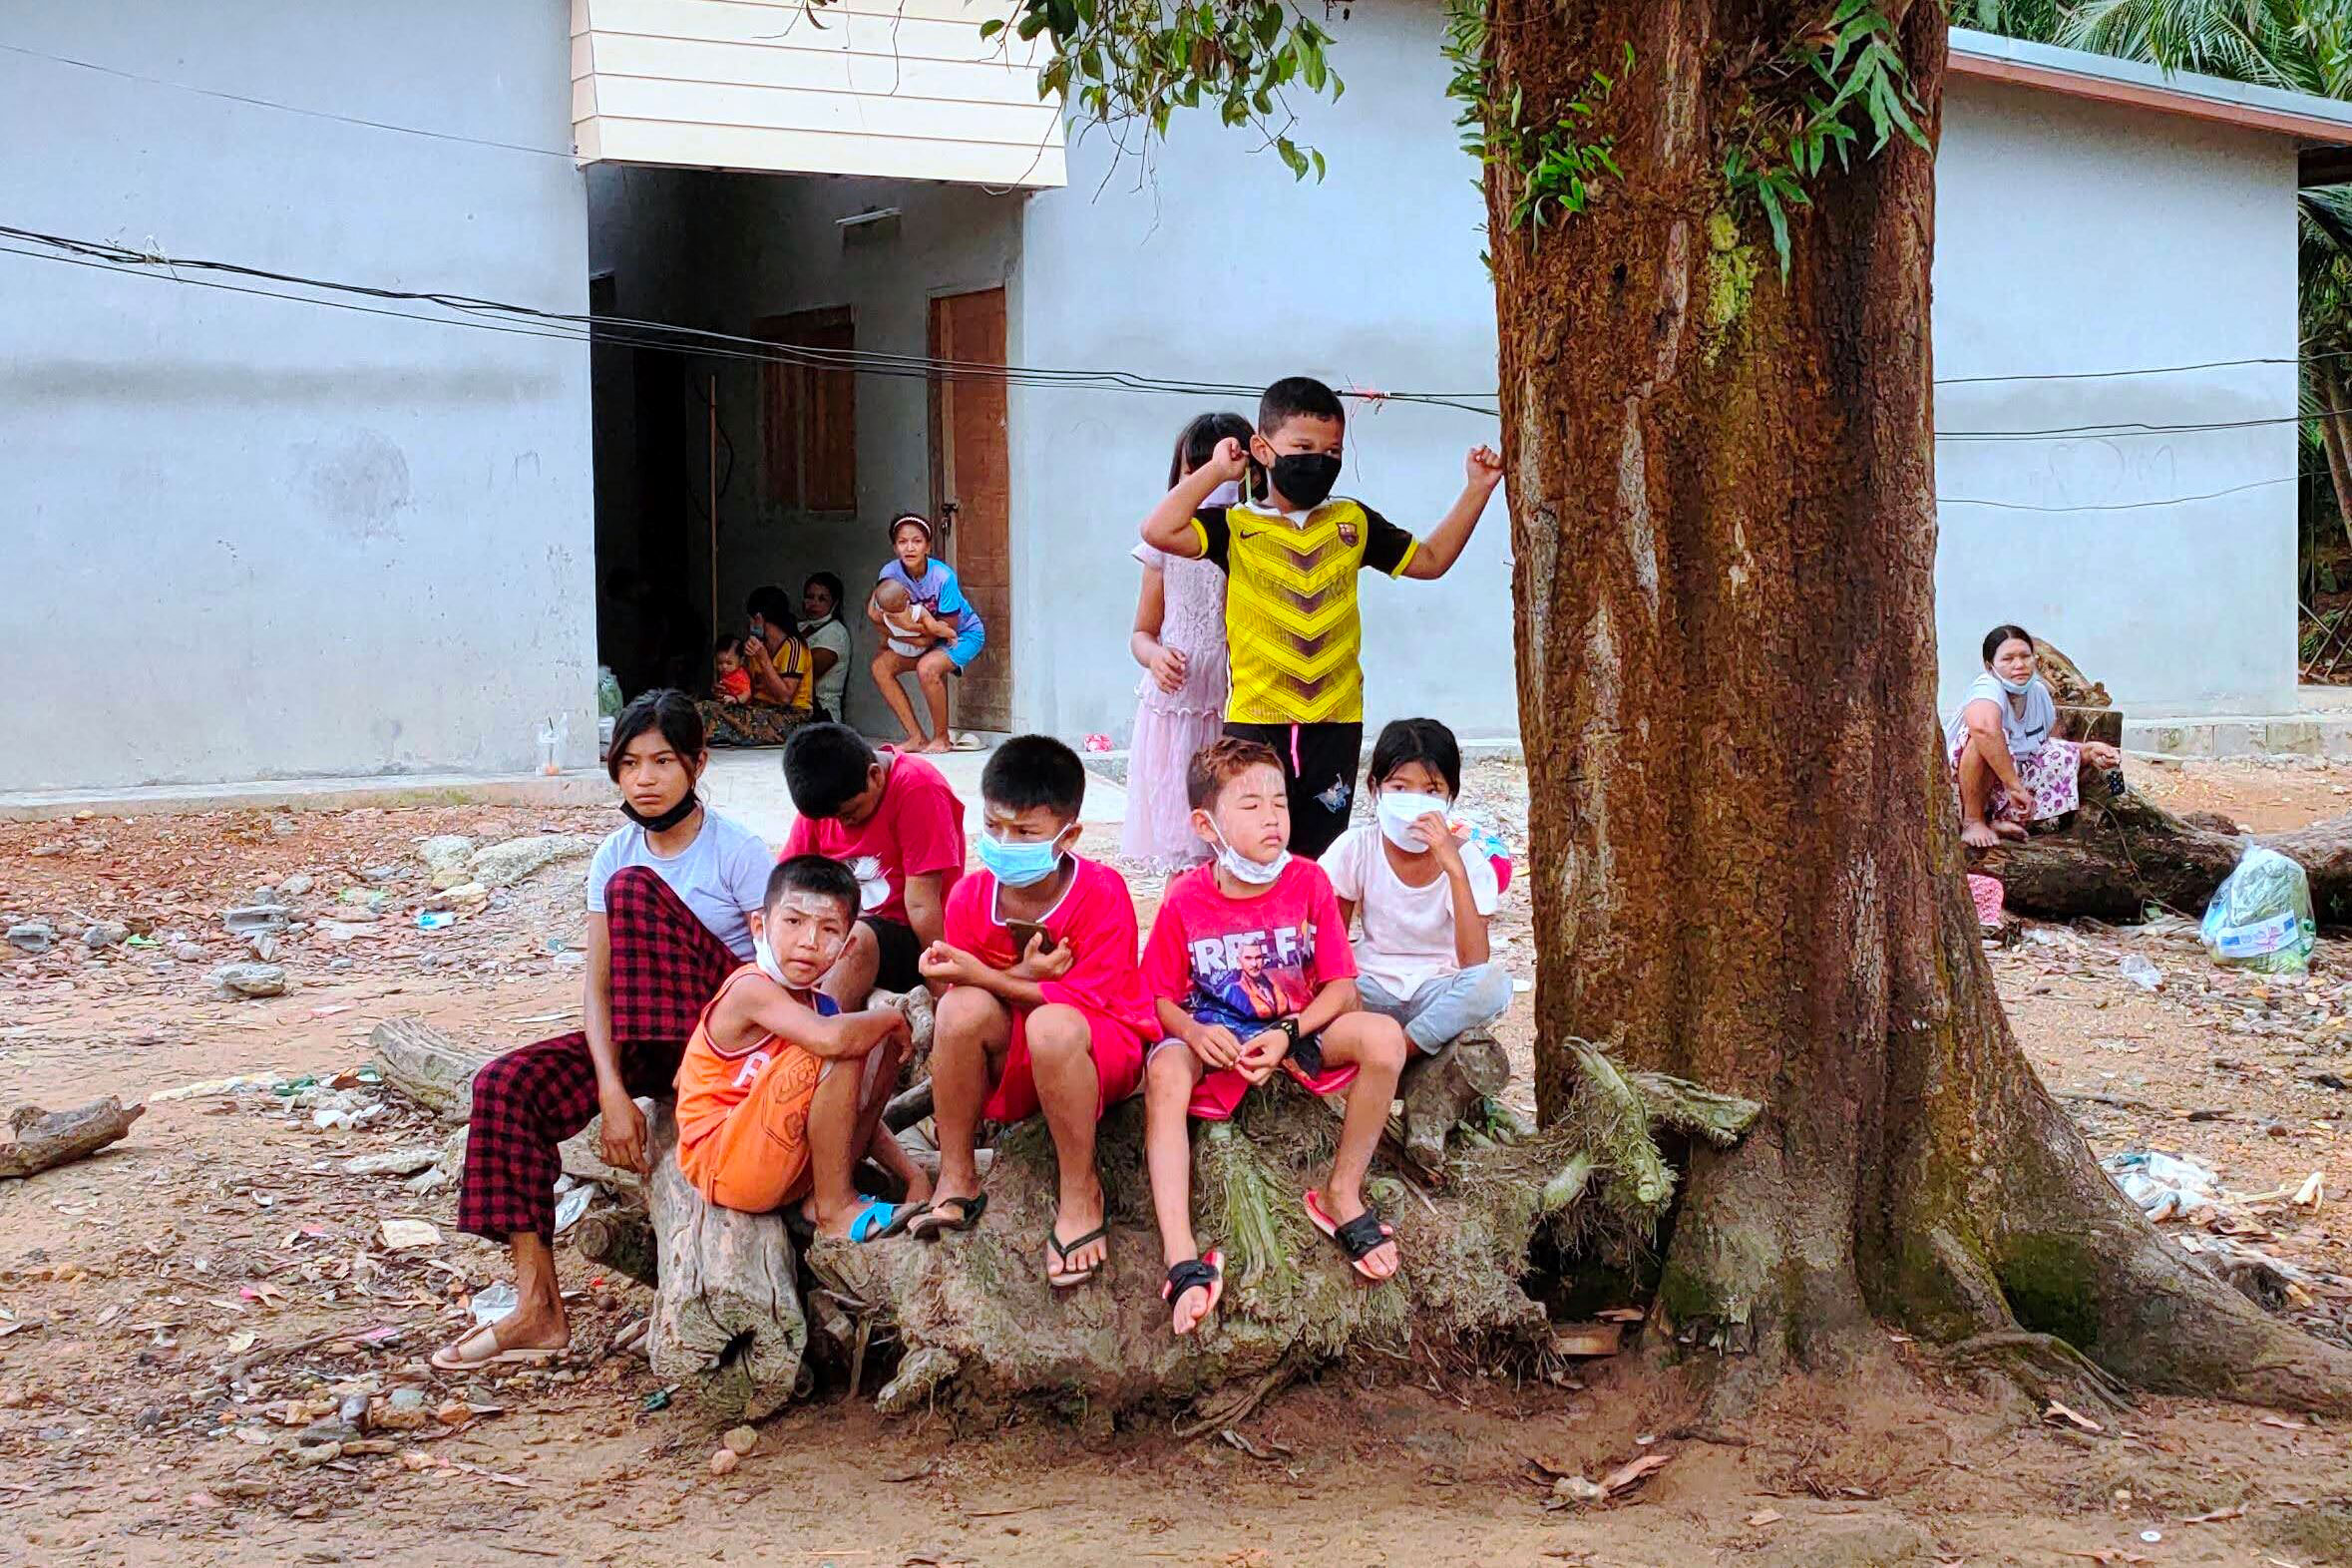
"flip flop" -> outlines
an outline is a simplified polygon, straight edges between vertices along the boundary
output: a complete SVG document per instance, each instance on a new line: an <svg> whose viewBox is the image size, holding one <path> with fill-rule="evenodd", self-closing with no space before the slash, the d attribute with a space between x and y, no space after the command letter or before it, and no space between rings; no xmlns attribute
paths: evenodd
<svg viewBox="0 0 2352 1568"><path fill-rule="evenodd" d="M953 1196L935 1200L912 1215L907 1226L907 1233L920 1240L932 1241L949 1232L964 1232L975 1228L987 1207L988 1197L984 1192L973 1197ZM945 1212L947 1205L956 1205L956 1216L950 1219Z"/></svg>
<svg viewBox="0 0 2352 1568"><path fill-rule="evenodd" d="M1373 1283L1384 1283L1391 1278L1373 1275L1365 1268L1363 1260L1382 1244L1393 1240L1393 1230L1383 1223L1376 1212L1368 1206L1364 1213L1343 1224L1333 1220L1323 1207L1319 1190L1309 1188L1303 1196L1303 1205L1312 1223L1346 1255L1361 1278Z"/></svg>
<svg viewBox="0 0 2352 1568"><path fill-rule="evenodd" d="M1066 1266L1068 1255L1107 1237L1107 1223L1065 1244L1049 1224L1046 1238L1049 1253L1054 1265ZM1100 1264L1080 1270L1049 1267L1047 1273L1048 1283L1056 1290L1068 1289L1090 1282L1100 1270Z"/></svg>
<svg viewBox="0 0 2352 1568"><path fill-rule="evenodd" d="M1182 1261L1169 1267L1160 1297L1173 1308L1187 1292L1198 1289L1207 1290L1209 1300L1200 1318L1189 1332L1196 1332L1215 1312L1223 1297L1222 1252L1212 1249L1196 1258Z"/></svg>
<svg viewBox="0 0 2352 1568"><path fill-rule="evenodd" d="M986 749L986 743L978 736L970 732L956 732L951 739L951 750L958 752L975 752Z"/></svg>
<svg viewBox="0 0 2352 1568"><path fill-rule="evenodd" d="M561 1350L542 1348L498 1350L495 1331L498 1326L494 1323L478 1327L430 1357L430 1365L436 1370L447 1372L465 1373L501 1366L544 1366L555 1361L565 1353ZM494 1353L488 1357L470 1358L458 1354L463 1346L487 1334Z"/></svg>
<svg viewBox="0 0 2352 1568"><path fill-rule="evenodd" d="M867 1197L851 1221L847 1239L856 1244L866 1244L896 1235L900 1227L900 1206L877 1198Z"/></svg>

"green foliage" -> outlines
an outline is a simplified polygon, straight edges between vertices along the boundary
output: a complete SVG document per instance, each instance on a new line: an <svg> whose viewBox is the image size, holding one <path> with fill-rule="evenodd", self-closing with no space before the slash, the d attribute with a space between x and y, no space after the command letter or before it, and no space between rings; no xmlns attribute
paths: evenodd
<svg viewBox="0 0 2352 1568"><path fill-rule="evenodd" d="M1740 134L1726 150L1723 169L1727 190L1737 203L1753 202L1766 217L1783 278L1790 267L1789 211L1809 204L1806 183L1818 180L1833 159L1840 174L1849 169L1853 152L1868 134L1867 156L1877 156L1897 132L1924 149L1928 144L1918 124L1919 105L1897 48L1894 24L1869 0L1840 0L1824 23L1803 33L1755 74L1758 89Z"/></svg>
<svg viewBox="0 0 2352 1568"><path fill-rule="evenodd" d="M1321 153L1296 141L1286 95L1295 90L1339 100L1346 86L1328 62L1332 34L1279 0L1022 0L1009 32L1023 42L1044 36L1050 49L1039 71L1039 98L1061 97L1085 119L1115 129L1139 124L1155 138L1165 138L1176 110L1210 107L1228 127L1255 127L1296 179L1323 178L1326 166ZM1004 20L982 23L981 36L996 37L1007 29Z"/></svg>
<svg viewBox="0 0 2352 1568"><path fill-rule="evenodd" d="M2072 47L2159 65L2168 71L2193 71L2287 90L2338 98L2352 96L2352 7L2339 0L2086 0L2068 9L2057 40Z"/></svg>
<svg viewBox="0 0 2352 1568"><path fill-rule="evenodd" d="M1591 126L1617 86L1618 76L1595 69L1578 93L1549 115L1530 112L1520 89L1502 98L1490 52L1484 0L1449 0L1443 51L1452 68L1446 94L1458 104L1462 146L1482 167L1497 168L1510 203L1508 226L1542 229L1554 221L1583 211L1607 179L1623 178L1614 157L1615 137L1593 134ZM1632 71L1637 56L1630 42L1623 47L1620 74Z"/></svg>
<svg viewBox="0 0 2352 1568"><path fill-rule="evenodd" d="M1953 0L1948 17L1951 25L2037 42L2054 42L2065 19L2065 8L2056 0Z"/></svg>

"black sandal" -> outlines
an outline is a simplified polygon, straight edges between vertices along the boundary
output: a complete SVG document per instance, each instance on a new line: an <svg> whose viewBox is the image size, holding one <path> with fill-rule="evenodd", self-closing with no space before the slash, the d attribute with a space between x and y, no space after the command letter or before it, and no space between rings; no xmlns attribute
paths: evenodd
<svg viewBox="0 0 2352 1568"><path fill-rule="evenodd" d="M1222 1299L1223 1287L1221 1270L1222 1256L1218 1250L1212 1249L1199 1257L1178 1262L1168 1268L1160 1297L1172 1308L1187 1293L1196 1289L1206 1290L1210 1299L1193 1327L1195 1331L1215 1313Z"/></svg>
<svg viewBox="0 0 2352 1568"><path fill-rule="evenodd" d="M1105 1224L1065 1244L1049 1223L1046 1241L1053 1263L1066 1266L1070 1254L1106 1238L1109 1226ZM1049 1285L1057 1290L1072 1288L1090 1282L1099 1271L1100 1265L1081 1270L1058 1273L1049 1268L1047 1276Z"/></svg>
<svg viewBox="0 0 2352 1568"><path fill-rule="evenodd" d="M1303 1203L1312 1224L1339 1247L1362 1278L1372 1283L1382 1283L1382 1277L1374 1276L1364 1268L1363 1260L1382 1245L1393 1243L1393 1236L1376 1211L1369 1207L1355 1218L1344 1223L1335 1222L1324 1208L1320 1192L1311 1188L1304 1196Z"/></svg>
<svg viewBox="0 0 2352 1568"><path fill-rule="evenodd" d="M972 1197L954 1196L935 1200L914 1213L907 1222L906 1233L920 1240L935 1241L944 1233L969 1231L978 1225L987 1206L988 1197L984 1192ZM955 1218L948 1218L945 1211L948 1205L956 1205Z"/></svg>

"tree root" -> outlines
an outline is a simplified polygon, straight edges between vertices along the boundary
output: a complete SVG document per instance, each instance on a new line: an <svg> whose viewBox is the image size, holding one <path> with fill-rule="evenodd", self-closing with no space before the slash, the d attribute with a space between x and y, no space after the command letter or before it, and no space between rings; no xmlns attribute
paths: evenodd
<svg viewBox="0 0 2352 1568"><path fill-rule="evenodd" d="M1940 1350L1940 1358L1951 1366L1987 1369L2005 1373L2038 1400L2051 1400L2062 1390L2075 1405L2091 1404L2119 1414L2137 1403L2131 1390L2063 1339L2022 1330L2006 1330L1979 1335Z"/></svg>

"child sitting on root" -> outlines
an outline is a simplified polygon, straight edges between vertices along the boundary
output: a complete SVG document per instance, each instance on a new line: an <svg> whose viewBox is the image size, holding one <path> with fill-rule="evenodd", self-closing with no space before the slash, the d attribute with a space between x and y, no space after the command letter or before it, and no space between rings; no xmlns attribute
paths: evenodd
<svg viewBox="0 0 2352 1568"><path fill-rule="evenodd" d="M1075 854L1086 773L1076 753L1058 740L1033 734L1006 741L989 759L980 780L984 823L977 846L981 868L962 878L948 902L945 937L923 956L923 976L939 991L931 1069L941 1165L936 1198L909 1228L925 1239L972 1228L985 1208L974 1150L980 1120L1010 1123L1043 1113L1058 1163L1058 1203L1045 1239L1045 1274L1057 1291L1092 1280L1107 1258L1104 1193L1095 1166L1095 1125L1105 1108L1135 1091L1148 1042L1159 1034L1136 963L1137 922L1129 889L1113 869Z"/></svg>
<svg viewBox="0 0 2352 1568"><path fill-rule="evenodd" d="M676 1077L679 1169L707 1201L737 1210L762 1214L798 1202L800 1218L819 1233L862 1243L895 1233L929 1195L930 1182L880 1120L911 1042L907 1016L891 1006L845 1014L816 984L842 954L860 903L858 880L839 862L809 854L784 860L770 873L763 912L751 917L756 960L731 975L706 1008L687 1045ZM858 1193L852 1179L859 1159L870 1156L908 1186L908 1203L898 1206Z"/></svg>
<svg viewBox="0 0 2352 1568"><path fill-rule="evenodd" d="M1195 755L1186 782L1196 831L1216 858L1170 882L1145 949L1142 970L1167 1037L1152 1051L1145 1072L1147 1163L1167 1269L1163 1298L1170 1301L1174 1333L1191 1333L1222 1298L1221 1256L1198 1251L1191 1220L1189 1118L1228 1120L1252 1088L1283 1071L1318 1095L1350 1088L1337 1151L1326 1185L1302 1195L1308 1217L1367 1281L1386 1281L1400 1266L1391 1231L1364 1201L1363 1187L1407 1051L1397 1022L1360 1008L1348 933L1330 881L1318 864L1290 855L1288 790L1280 758L1260 741L1227 737Z"/></svg>

